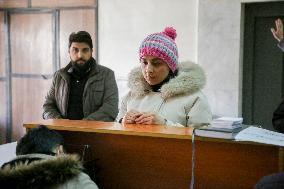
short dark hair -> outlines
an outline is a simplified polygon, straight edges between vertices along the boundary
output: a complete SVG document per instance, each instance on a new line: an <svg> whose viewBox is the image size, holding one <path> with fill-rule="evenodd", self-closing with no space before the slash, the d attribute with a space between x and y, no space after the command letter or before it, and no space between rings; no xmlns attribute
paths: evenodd
<svg viewBox="0 0 284 189"><path fill-rule="evenodd" d="M64 141L62 136L58 133L55 131L49 129L45 126L44 125L40 125L36 128L34 128L28 131L18 142L16 148L16 155L22 155L36 153L52 155L55 155L52 151L56 146L63 145Z"/></svg>
<svg viewBox="0 0 284 189"><path fill-rule="evenodd" d="M84 31L78 31L77 33L75 32L71 33L69 37L69 49L71 46L72 42L77 42L81 43L83 42L88 44L91 49L93 48L92 40L91 36L88 32Z"/></svg>

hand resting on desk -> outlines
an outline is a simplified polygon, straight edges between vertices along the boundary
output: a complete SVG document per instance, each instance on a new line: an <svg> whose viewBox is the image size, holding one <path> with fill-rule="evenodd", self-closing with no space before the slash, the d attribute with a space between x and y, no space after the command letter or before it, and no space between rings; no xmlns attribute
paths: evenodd
<svg viewBox="0 0 284 189"><path fill-rule="evenodd" d="M127 112L125 116L123 118L122 122L128 124L145 124L152 125L150 124L165 125L166 123L166 119L161 116L157 113L153 112L139 112L134 110L130 110L132 111Z"/></svg>

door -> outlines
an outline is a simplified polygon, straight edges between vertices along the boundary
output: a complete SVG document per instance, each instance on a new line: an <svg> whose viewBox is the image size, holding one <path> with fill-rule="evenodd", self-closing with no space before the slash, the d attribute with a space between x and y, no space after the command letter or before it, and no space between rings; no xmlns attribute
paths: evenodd
<svg viewBox="0 0 284 189"><path fill-rule="evenodd" d="M0 106L0 143L8 142L18 140L25 132L23 126L23 122L42 119L42 106L51 83L52 76L55 71L67 65L70 60L68 53L68 38L71 32L76 32L82 30L88 31L92 36L94 48L93 57L96 57L97 47L96 8L92 7L61 8L63 9L9 9L0 11Z"/></svg>
<svg viewBox="0 0 284 189"><path fill-rule="evenodd" d="M268 129L273 130L272 121L273 112L281 101L284 95L283 90L283 53L277 46L277 42L273 37L270 28L275 27L275 19L280 18L284 19L284 2L272 2L268 3L250 3L245 5L245 20L243 66L243 111L244 123L249 124L256 124Z"/></svg>

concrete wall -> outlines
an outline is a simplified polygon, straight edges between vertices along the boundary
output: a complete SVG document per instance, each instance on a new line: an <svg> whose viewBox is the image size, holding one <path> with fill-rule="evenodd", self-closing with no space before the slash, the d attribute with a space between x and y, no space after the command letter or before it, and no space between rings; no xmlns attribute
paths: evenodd
<svg viewBox="0 0 284 189"><path fill-rule="evenodd" d="M200 0L199 3L198 26L198 62L205 70L207 74L207 84L204 91L208 97L213 113L217 115L234 116L241 114L241 84L242 72L241 70L242 66L240 57L241 33L241 4L239 0Z"/></svg>

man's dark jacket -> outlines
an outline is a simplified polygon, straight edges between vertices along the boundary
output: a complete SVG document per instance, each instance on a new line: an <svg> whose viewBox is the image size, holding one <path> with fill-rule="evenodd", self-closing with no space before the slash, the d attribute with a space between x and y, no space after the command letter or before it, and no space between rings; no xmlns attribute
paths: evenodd
<svg viewBox="0 0 284 189"><path fill-rule="evenodd" d="M274 111L272 120L273 126L278 132L284 133L284 99L279 105L275 111ZM284 52L284 38L278 43L278 47Z"/></svg>
<svg viewBox="0 0 284 189"><path fill-rule="evenodd" d="M118 113L118 90L117 85L115 79L114 73L111 69L97 64L94 59L92 69L89 74L88 79L85 85L84 89L82 103L83 101L83 109L84 119L90 120L107 121L114 121ZM70 85L70 76L68 72L72 65L70 62L66 67L59 70L55 72L52 82L51 87L45 99L43 106L43 119L54 119L67 118L68 102L69 93Z"/></svg>
<svg viewBox="0 0 284 189"><path fill-rule="evenodd" d="M274 112L273 115L272 122L275 129L279 132L284 133L284 100L283 100Z"/></svg>

